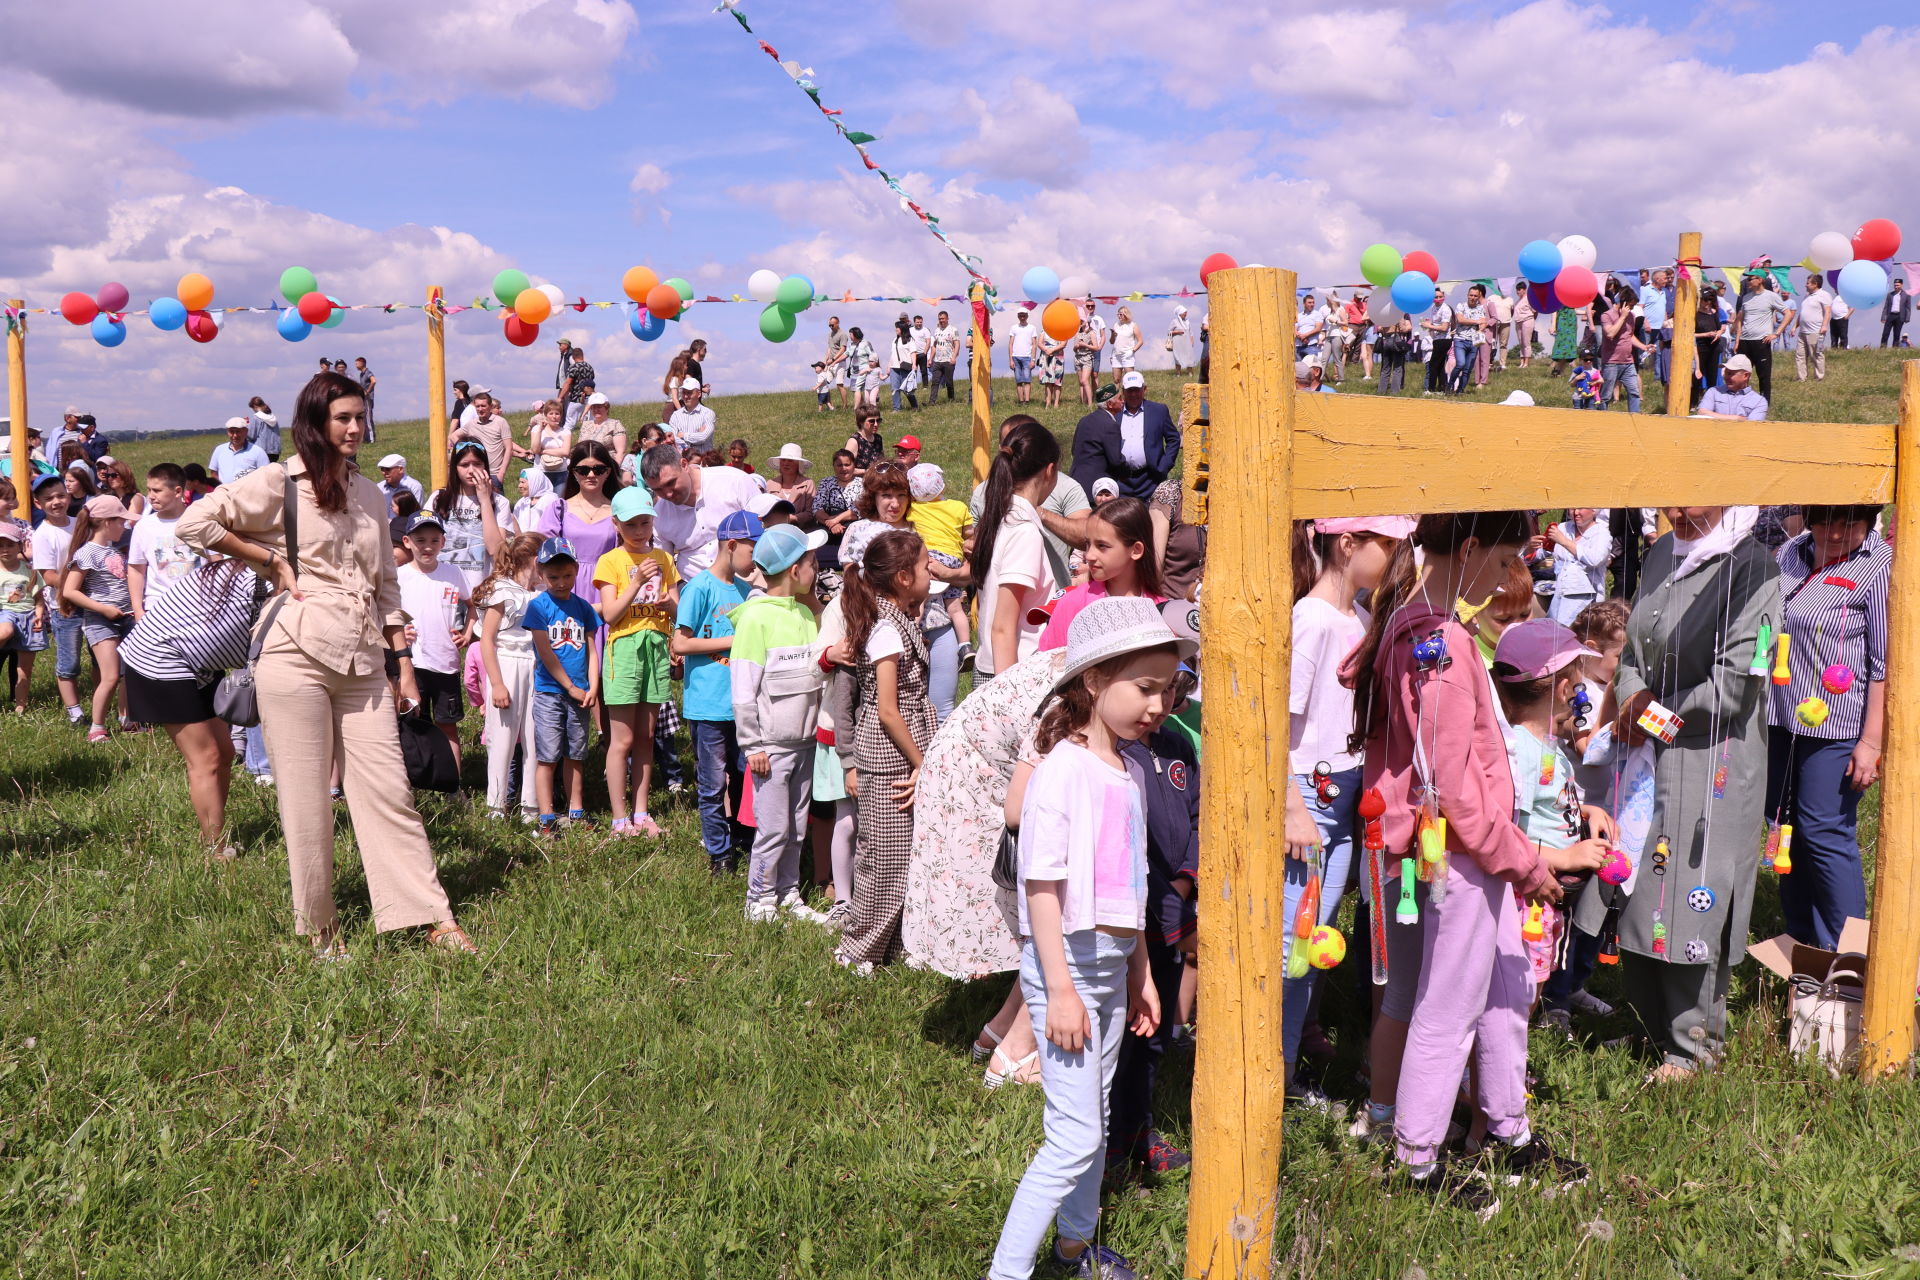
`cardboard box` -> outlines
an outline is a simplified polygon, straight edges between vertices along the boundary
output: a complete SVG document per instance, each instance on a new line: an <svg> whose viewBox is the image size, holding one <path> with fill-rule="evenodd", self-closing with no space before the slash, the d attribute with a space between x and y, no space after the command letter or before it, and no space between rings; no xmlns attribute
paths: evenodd
<svg viewBox="0 0 1920 1280"><path fill-rule="evenodd" d="M1857 1067L1861 1036L1861 1017L1869 933L1869 922L1858 918L1847 919L1835 949L1829 950L1802 943L1785 934L1749 946L1749 954L1789 983L1789 1048L1796 1056L1813 1051L1836 1074Z"/></svg>

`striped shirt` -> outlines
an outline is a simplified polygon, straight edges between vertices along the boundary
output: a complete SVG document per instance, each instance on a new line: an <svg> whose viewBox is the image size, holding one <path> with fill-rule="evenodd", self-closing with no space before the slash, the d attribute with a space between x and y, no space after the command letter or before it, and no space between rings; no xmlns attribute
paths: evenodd
<svg viewBox="0 0 1920 1280"><path fill-rule="evenodd" d="M1885 680L1891 547L1878 533L1870 530L1860 548L1836 562L1814 566L1811 533L1804 532L1787 541L1777 553L1784 604L1781 633L1791 636L1788 686L1771 685L1770 724L1776 728L1823 740L1853 740L1862 732L1868 683ZM1798 722L1794 708L1811 695L1824 699L1830 711L1827 720L1815 729ZM1842 694L1822 687L1822 672L1837 663L1852 672L1852 685Z"/></svg>
<svg viewBox="0 0 1920 1280"><path fill-rule="evenodd" d="M228 671L247 665L252 629L268 584L244 566L228 561L200 566L154 600L120 645L119 658L132 670L151 680L195 680L206 685Z"/></svg>

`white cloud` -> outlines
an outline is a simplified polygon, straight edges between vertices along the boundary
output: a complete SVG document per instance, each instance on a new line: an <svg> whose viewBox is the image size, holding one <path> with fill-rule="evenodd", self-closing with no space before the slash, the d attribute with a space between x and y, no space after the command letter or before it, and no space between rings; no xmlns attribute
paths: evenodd
<svg viewBox="0 0 1920 1280"><path fill-rule="evenodd" d="M629 188L630 192L653 194L664 190L671 184L671 177L659 166L652 163L643 163L637 167L630 181Z"/></svg>
<svg viewBox="0 0 1920 1280"><path fill-rule="evenodd" d="M962 108L975 122L975 136L947 149L942 161L955 169L979 171L991 178L1049 183L1073 180L1088 154L1088 145L1075 107L1066 97L1025 76L1015 76L989 101L972 87L962 91Z"/></svg>

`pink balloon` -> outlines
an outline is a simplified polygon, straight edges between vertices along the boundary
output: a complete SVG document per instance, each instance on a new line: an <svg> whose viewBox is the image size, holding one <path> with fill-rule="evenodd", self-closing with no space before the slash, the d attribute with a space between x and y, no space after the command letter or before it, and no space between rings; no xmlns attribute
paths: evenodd
<svg viewBox="0 0 1920 1280"><path fill-rule="evenodd" d="M103 312L118 313L123 312L127 309L130 299L130 293L125 286L117 282L109 282L102 287L95 298L98 309Z"/></svg>
<svg viewBox="0 0 1920 1280"><path fill-rule="evenodd" d="M1554 294L1562 304L1573 307L1582 307L1592 302L1599 292L1600 286L1597 276L1591 269L1575 264L1568 264L1562 268L1553 282Z"/></svg>

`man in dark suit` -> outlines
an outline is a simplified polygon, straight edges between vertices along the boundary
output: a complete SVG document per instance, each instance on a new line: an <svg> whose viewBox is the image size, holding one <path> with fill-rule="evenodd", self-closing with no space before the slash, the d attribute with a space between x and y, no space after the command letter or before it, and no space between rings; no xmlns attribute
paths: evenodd
<svg viewBox="0 0 1920 1280"><path fill-rule="evenodd" d="M1145 379L1138 371L1127 371L1118 390L1108 383L1097 394L1097 407L1077 424L1073 440L1071 474L1088 493L1096 479L1107 475L1116 481L1121 494L1145 501L1169 473L1181 446L1177 427L1166 405L1145 400Z"/></svg>
<svg viewBox="0 0 1920 1280"><path fill-rule="evenodd" d="M1892 283L1883 305L1883 327L1880 344L1882 348L1899 346L1904 328L1912 316L1912 299L1901 279L1896 278Z"/></svg>

